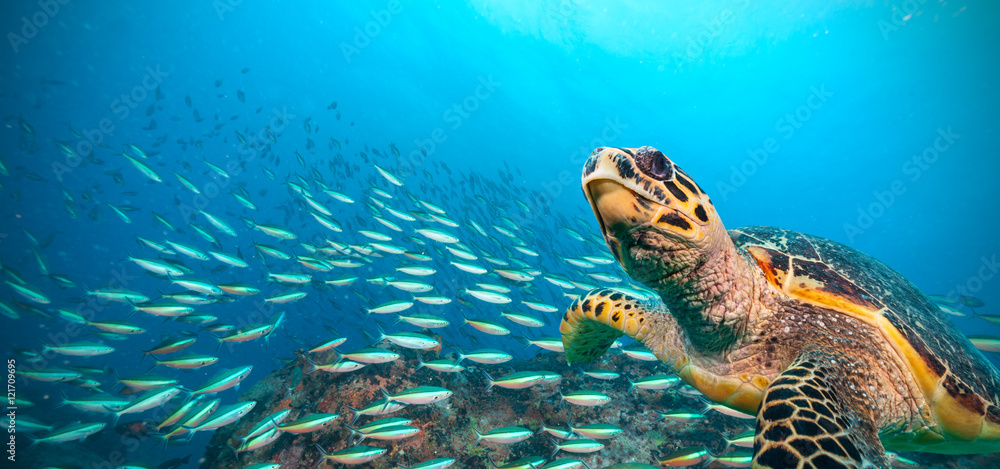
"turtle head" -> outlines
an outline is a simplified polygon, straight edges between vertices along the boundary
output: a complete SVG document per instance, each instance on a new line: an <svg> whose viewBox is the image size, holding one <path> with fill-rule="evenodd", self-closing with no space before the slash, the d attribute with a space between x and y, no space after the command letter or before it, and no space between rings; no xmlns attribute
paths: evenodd
<svg viewBox="0 0 1000 469"><path fill-rule="evenodd" d="M599 223L604 237L615 258L634 279L647 284L661 280L667 275L685 270L702 262L722 243L732 243L710 199L691 178L672 161L657 149L648 146L639 148L619 148L603 147L595 149L584 166L582 181L583 189Z"/></svg>

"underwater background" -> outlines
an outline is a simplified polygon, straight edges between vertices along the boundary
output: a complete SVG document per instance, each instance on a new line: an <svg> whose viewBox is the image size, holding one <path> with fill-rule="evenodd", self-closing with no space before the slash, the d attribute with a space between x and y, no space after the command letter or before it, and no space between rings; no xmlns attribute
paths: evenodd
<svg viewBox="0 0 1000 469"><path fill-rule="evenodd" d="M698 2L498 1L245 2L240 0L152 3L53 0L3 3L7 45L1 48L0 215L1 300L4 304L0 342L19 370L88 366L92 382L60 383L17 378L18 414L58 427L75 422L108 423L83 442L42 444L29 451L29 433L18 432L17 454L23 463L41 451L153 465L190 455L193 468L212 437L207 429L183 445L166 445L158 438L125 441L108 412L56 406L64 399L119 392L115 376L144 375L154 360L143 354L168 337L196 337L184 352L219 357L216 365L188 370L160 366L153 370L191 389L222 371L252 364L244 390L295 358L295 352L333 338L328 326L347 339L340 351L364 348L385 331L421 330L366 309L423 294L451 298L448 304L415 303L408 312L440 315L452 324L435 332L446 355L454 347L499 349L522 361L547 352L517 339L558 337L559 317L572 300L592 287L629 285L628 275L613 263L578 183L583 162L594 148L654 146L680 165L711 197L726 226L772 225L833 239L874 256L904 274L925 292L953 300L952 320L967 334L1000 336L999 326L974 314L999 314L1000 78L1000 4L987 1ZM260 295L207 295L212 303L193 306L205 323L189 323L139 312L126 300L105 298L100 291L127 290L154 300L186 290L131 259L165 260L188 277L216 285L240 283L260 289ZM104 344L115 351L88 357L48 353L42 348L69 342ZM272 323L266 338L215 346L231 329ZM80 314L90 321L125 321L146 331L127 335L81 324ZM511 334L492 335L463 324L463 315L505 324ZM165 244L168 240L203 255L211 250L243 259L243 268L210 256L201 261ZM442 230L462 241L460 255L420 233L419 229ZM542 320L543 327L506 322L499 314L515 309ZM472 296L463 289L501 293L513 301L507 305ZM415 293L386 283L399 280L427 283L433 291ZM410 276L395 269L417 263L437 270L429 276ZM310 275L305 283L275 281L268 273ZM223 405L234 404L242 390L219 392ZM305 292L301 299L262 301L287 292ZM305 264L328 257L357 265ZM530 281L514 281L496 269L526 274ZM293 240L267 233L267 226L295 235ZM424 263L392 249L430 256ZM263 252L269 247L307 262ZM44 295L33 300L18 285ZM122 422L145 416L125 413Z"/></svg>

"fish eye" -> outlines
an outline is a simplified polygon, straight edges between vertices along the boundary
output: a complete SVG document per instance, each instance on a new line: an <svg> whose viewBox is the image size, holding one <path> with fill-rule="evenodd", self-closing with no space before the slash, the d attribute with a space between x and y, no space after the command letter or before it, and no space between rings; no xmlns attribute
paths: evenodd
<svg viewBox="0 0 1000 469"><path fill-rule="evenodd" d="M672 166L666 157L658 150L652 147L645 146L638 149L635 155L635 163L639 170L648 176L659 181L664 181L673 179L674 173Z"/></svg>

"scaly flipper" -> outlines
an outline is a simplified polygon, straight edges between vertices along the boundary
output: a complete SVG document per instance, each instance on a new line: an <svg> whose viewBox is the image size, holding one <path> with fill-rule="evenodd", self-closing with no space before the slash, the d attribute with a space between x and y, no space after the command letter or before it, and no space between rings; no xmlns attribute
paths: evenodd
<svg viewBox="0 0 1000 469"><path fill-rule="evenodd" d="M596 359L605 353L616 339L626 334L641 341L649 329L648 324L652 318L652 314L660 314L666 318L670 318L668 311L658 299L642 299L615 289L597 289L574 301L565 314L560 326L567 363L585 363Z"/></svg>
<svg viewBox="0 0 1000 469"><path fill-rule="evenodd" d="M862 393L867 385L855 382L844 372L856 366L866 366L843 355L811 348L803 353L766 390L759 410L754 445L754 468L886 468L890 466L873 421L874 409L867 408L854 393Z"/></svg>

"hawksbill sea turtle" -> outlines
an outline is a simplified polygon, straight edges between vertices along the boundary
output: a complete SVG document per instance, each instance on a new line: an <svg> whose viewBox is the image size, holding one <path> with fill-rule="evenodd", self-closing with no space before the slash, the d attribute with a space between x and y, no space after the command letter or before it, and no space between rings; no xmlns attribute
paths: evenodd
<svg viewBox="0 0 1000 469"><path fill-rule="evenodd" d="M647 297L630 290L597 289L574 301L559 324L568 362L587 362L598 358L624 333L640 341L684 380L711 400L757 417L753 466L761 468L836 468L889 467L886 450L963 454L1000 452L1000 374L928 297L898 272L868 255L831 240L774 227L754 226L727 231L707 194L682 170L656 148L600 148L594 151L584 166L582 185L606 241L616 260L632 278L657 293Z"/></svg>

